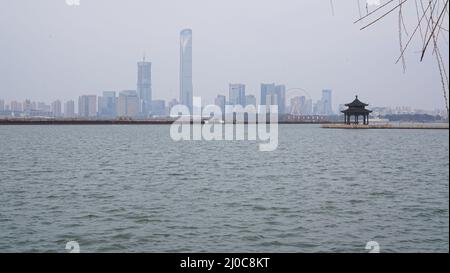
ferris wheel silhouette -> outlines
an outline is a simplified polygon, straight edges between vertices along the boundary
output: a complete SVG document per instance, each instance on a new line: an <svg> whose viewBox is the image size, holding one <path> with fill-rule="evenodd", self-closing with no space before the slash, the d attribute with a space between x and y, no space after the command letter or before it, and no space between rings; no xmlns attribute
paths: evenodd
<svg viewBox="0 0 450 273"><path fill-rule="evenodd" d="M302 97L302 96L308 99L309 100L311 100L311 97L309 93L306 89L302 88L289 88L286 92L286 98L289 103L289 114L292 115L304 115L304 114L301 108L301 105L294 100L291 100L297 97Z"/></svg>

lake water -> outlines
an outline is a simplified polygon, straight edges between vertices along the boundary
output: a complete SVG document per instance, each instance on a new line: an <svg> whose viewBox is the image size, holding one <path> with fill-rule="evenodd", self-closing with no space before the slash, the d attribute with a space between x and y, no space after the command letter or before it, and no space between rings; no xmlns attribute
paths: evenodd
<svg viewBox="0 0 450 273"><path fill-rule="evenodd" d="M365 252L366 243L373 240L379 243L382 252L449 252L449 130L334 130L312 125L279 125L279 148L273 152L259 152L257 142L245 141L190 141L174 142L169 135L169 126L126 126L0 126L0 252L65 252L66 242L76 240L83 252Z"/></svg>

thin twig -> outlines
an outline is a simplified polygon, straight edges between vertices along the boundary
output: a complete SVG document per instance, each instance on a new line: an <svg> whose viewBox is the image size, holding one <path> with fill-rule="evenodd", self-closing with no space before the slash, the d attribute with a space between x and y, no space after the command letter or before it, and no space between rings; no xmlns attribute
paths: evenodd
<svg viewBox="0 0 450 273"><path fill-rule="evenodd" d="M378 18L367 25L361 28L360 30L363 30L368 27L372 25L380 20L394 11L398 8L404 3L408 1L409 0L404 0L399 4L397 5L393 8L381 16L379 17Z"/></svg>

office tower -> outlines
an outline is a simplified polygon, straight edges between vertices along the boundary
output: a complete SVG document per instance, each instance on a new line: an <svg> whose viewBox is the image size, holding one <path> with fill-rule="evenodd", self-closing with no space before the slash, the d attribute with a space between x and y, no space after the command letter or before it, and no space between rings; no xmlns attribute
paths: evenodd
<svg viewBox="0 0 450 273"><path fill-rule="evenodd" d="M100 96L99 99L99 116L103 118L115 118L116 116L116 92L114 91L104 91L101 98Z"/></svg>
<svg viewBox="0 0 450 273"><path fill-rule="evenodd" d="M166 116L166 108L165 101L163 100L153 100L151 106L152 111L151 114L155 116Z"/></svg>
<svg viewBox="0 0 450 273"><path fill-rule="evenodd" d="M193 106L192 108L193 100L193 94L192 71L192 29L183 29L180 34L180 100L180 104L186 105L189 109L192 115Z"/></svg>
<svg viewBox="0 0 450 273"><path fill-rule="evenodd" d="M141 62L138 62L137 88L137 92L139 96L141 108L141 112L146 116L150 113L151 109L152 96L151 75L151 62L145 61L145 55Z"/></svg>
<svg viewBox="0 0 450 273"><path fill-rule="evenodd" d="M97 96L93 95L83 95L79 97L78 106L78 114L80 117L89 118L93 118L97 116Z"/></svg>
<svg viewBox="0 0 450 273"><path fill-rule="evenodd" d="M61 107L62 109L61 101L59 100L55 100L57 101L52 102L51 107L51 112L54 117L59 117L63 114L62 113Z"/></svg>
<svg viewBox="0 0 450 273"><path fill-rule="evenodd" d="M4 100L0 100L0 110L1 112L5 111L5 104Z"/></svg>
<svg viewBox="0 0 450 273"><path fill-rule="evenodd" d="M322 97L321 101L322 105L322 114L325 115L331 115L333 114L332 105L332 91L326 89L322 91Z"/></svg>
<svg viewBox="0 0 450 273"><path fill-rule="evenodd" d="M217 97L215 99L215 105L219 106L223 115L225 113L226 97L226 96L221 95L217 95Z"/></svg>
<svg viewBox="0 0 450 273"><path fill-rule="evenodd" d="M139 97L136 90L125 90L119 93L119 94L117 106L117 116L122 117L135 117L139 115L140 103Z"/></svg>
<svg viewBox="0 0 450 273"><path fill-rule="evenodd" d="M75 117L75 102L72 100L68 100L64 105L64 116L67 118L71 118Z"/></svg>
<svg viewBox="0 0 450 273"><path fill-rule="evenodd" d="M266 105L266 101L267 95L275 92L275 84L273 83L271 84L261 84L261 95L260 99L261 101L261 105Z"/></svg>
<svg viewBox="0 0 450 273"><path fill-rule="evenodd" d="M245 98L246 105L252 105L256 107L256 97L253 95L247 95Z"/></svg>
<svg viewBox="0 0 450 273"><path fill-rule="evenodd" d="M286 96L286 90L285 85L276 85L275 88L275 94L277 95L278 113L281 114L285 114Z"/></svg>
<svg viewBox="0 0 450 273"><path fill-rule="evenodd" d="M229 104L232 105L240 105L244 106L246 105L245 100L245 85L243 84L229 84Z"/></svg>

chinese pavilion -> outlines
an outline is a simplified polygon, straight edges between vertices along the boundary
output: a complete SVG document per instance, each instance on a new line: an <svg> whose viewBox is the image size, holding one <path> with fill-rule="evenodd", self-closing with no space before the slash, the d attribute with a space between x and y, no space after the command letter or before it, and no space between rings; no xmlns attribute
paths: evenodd
<svg viewBox="0 0 450 273"><path fill-rule="evenodd" d="M369 115L372 111L364 108L369 105L368 104L361 102L358 98L358 96L356 96L355 100L350 103L344 105L348 107L348 109L341 111L344 115L344 123L347 124L351 124L351 117L354 116L354 124L359 124L359 117L362 116L363 118L363 122L364 126L369 124Z"/></svg>

